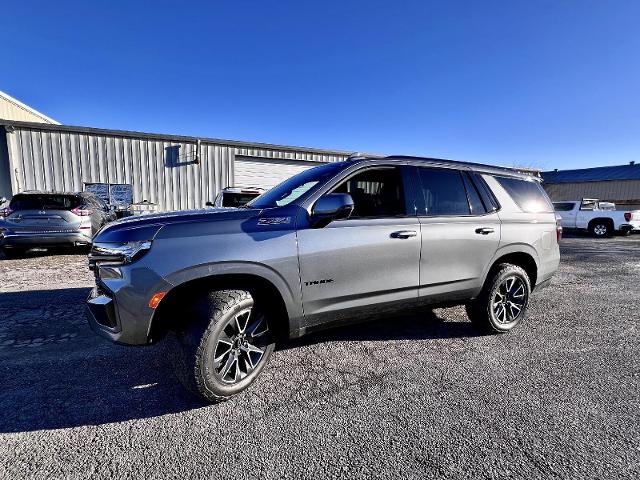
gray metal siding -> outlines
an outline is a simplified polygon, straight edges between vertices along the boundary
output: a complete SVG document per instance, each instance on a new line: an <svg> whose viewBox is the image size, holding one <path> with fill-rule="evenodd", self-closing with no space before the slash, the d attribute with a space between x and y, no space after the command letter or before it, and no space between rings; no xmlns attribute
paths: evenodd
<svg viewBox="0 0 640 480"><path fill-rule="evenodd" d="M0 198L4 197L8 199L12 197L12 190L8 150L6 141L6 137L2 128L0 128Z"/></svg>
<svg viewBox="0 0 640 480"><path fill-rule="evenodd" d="M54 130L37 130L29 128L16 128L13 132L7 134L13 193L27 190L64 191L78 191L84 189L84 183L128 183L133 185L133 202L146 200L157 204L160 211L203 207L206 200L213 200L218 190L233 183L234 147L206 144L200 146L199 158L196 162L196 143L167 141L156 138L136 138Z"/></svg>
<svg viewBox="0 0 640 480"><path fill-rule="evenodd" d="M145 200L157 204L160 211L203 207L207 201L212 201L222 188L237 184L234 174L237 167L241 181L260 186L270 187L289 176L319 163L342 161L348 157L348 153L338 151L190 137L19 122L5 122L0 119L0 133L2 124L10 131L6 134L9 160L3 165L0 150L0 187L9 190L7 195L27 190L64 191L78 191L83 189L85 183L127 183L133 185L133 203ZM236 155L245 159L245 163L235 161Z"/></svg>
<svg viewBox="0 0 640 480"><path fill-rule="evenodd" d="M610 201L621 204L640 204L640 180L617 180L613 181L585 182L548 184L544 184L545 189L553 201L568 200L579 200L583 198L596 198L601 200Z"/></svg>
<svg viewBox="0 0 640 480"><path fill-rule="evenodd" d="M235 165L234 186L270 188L292 176L303 171L323 163L324 162L314 162L299 160L288 160L248 157L243 157L236 155Z"/></svg>

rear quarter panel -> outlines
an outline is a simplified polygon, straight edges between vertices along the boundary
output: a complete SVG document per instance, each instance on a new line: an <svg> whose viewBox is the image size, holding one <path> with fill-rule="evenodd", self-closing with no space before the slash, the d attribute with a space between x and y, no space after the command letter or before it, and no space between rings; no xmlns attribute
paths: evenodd
<svg viewBox="0 0 640 480"><path fill-rule="evenodd" d="M559 267L560 255L556 234L556 221L554 212L532 213L523 212L510 196L502 187L496 179L488 175L482 176L496 195L501 206L498 214L502 223L500 243L496 252L494 261L503 256L510 253L523 252L530 254L536 262L538 268L536 285L550 278Z"/></svg>

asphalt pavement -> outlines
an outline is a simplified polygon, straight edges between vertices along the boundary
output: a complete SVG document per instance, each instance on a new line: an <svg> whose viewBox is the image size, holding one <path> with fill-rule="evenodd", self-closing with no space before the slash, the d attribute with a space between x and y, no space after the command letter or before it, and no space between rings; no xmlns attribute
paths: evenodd
<svg viewBox="0 0 640 480"><path fill-rule="evenodd" d="M0 260L0 478L152 478L185 477L278 479L285 478L582 478L640 479L640 236L602 240L579 237L563 239L561 268L550 286L534 295L528 318L517 330L505 335L477 335L460 307L395 318L324 332L285 344L273 355L270 365L248 392L227 403L207 406L185 391L173 376L163 344L150 347L121 347L95 336L84 321L84 301L93 281L83 254L34 254L23 260Z"/></svg>

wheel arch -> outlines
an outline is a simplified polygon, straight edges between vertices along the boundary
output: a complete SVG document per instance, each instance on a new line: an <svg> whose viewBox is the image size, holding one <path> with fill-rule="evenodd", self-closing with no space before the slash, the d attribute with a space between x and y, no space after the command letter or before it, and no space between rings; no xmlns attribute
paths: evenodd
<svg viewBox="0 0 640 480"><path fill-rule="evenodd" d="M611 226L612 232L615 228L615 225L613 219L606 217L598 217L590 220L587 227L590 231L592 227L596 222L598 222L605 223Z"/></svg>
<svg viewBox="0 0 640 480"><path fill-rule="evenodd" d="M255 300L279 319L276 325L279 335L287 337L299 329L298 320L301 315L299 304L293 297L293 293L284 280L267 267L241 268L243 265L226 265L222 268L213 268L210 264L203 269L198 267L187 272L180 272L167 278L174 286L166 294L154 312L148 332L148 339L155 342L171 330L176 330L190 321L185 318L180 318L180 314L185 312L185 301L189 305L211 290L242 289L250 292Z"/></svg>
<svg viewBox="0 0 640 480"><path fill-rule="evenodd" d="M539 269L539 264L535 250L531 246L525 245L515 245L505 249L499 250L494 257L487 270L484 277L483 286L487 279L496 269L500 264L509 263L521 267L528 274L531 284L531 290L534 290L537 282Z"/></svg>

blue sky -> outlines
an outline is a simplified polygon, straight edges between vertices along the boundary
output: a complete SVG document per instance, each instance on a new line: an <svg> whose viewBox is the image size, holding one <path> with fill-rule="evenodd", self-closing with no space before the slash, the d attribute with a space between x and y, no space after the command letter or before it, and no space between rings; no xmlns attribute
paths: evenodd
<svg viewBox="0 0 640 480"><path fill-rule="evenodd" d="M140 2L126 1L36 2L25 0L3 8L0 32L0 89L63 123L73 125L202 136L368 152L424 155L498 164L553 168L572 168L623 163L640 158L640 2L583 0L425 1L281 1Z"/></svg>

